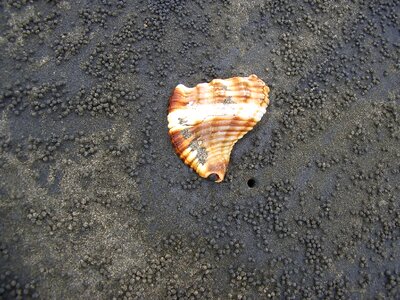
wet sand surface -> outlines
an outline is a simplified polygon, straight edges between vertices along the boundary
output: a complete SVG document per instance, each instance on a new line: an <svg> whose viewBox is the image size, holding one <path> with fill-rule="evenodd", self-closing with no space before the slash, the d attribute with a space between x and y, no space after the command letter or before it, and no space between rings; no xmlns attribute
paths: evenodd
<svg viewBox="0 0 400 300"><path fill-rule="evenodd" d="M3 0L0 6L0 299L400 299L400 2L396 0L369 1L291 0L195 0L134 0L55 1ZM167 112L169 96L178 83L193 86L202 81L255 74L270 86L270 106L258 125L235 145L225 180L219 184L202 179L185 165L174 152L168 133Z"/></svg>

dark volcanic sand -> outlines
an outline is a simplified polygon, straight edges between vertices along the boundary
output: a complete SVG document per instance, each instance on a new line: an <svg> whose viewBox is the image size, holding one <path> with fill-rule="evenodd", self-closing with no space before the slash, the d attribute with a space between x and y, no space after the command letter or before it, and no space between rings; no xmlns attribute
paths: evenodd
<svg viewBox="0 0 400 300"><path fill-rule="evenodd" d="M0 8L0 299L332 299L400 299L400 0L254 0L144 0L60 1L2 0ZM199 82L255 73L271 87L271 105L255 129L238 142L233 151L226 180L218 184L199 178L175 155L168 136L166 115L169 96L179 82L191 87Z"/></svg>

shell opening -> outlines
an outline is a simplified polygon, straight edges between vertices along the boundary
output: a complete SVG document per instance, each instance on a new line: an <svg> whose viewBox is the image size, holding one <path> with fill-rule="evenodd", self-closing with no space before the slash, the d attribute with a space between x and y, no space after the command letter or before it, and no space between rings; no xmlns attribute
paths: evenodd
<svg viewBox="0 0 400 300"><path fill-rule="evenodd" d="M218 174L214 173L213 173L211 174L207 177L210 181L216 182L221 180L220 179L220 178Z"/></svg>

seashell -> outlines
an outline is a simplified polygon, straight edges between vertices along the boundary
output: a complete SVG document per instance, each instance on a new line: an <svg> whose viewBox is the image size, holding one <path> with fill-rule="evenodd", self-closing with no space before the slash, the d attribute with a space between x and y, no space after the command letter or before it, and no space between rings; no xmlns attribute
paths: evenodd
<svg viewBox="0 0 400 300"><path fill-rule="evenodd" d="M202 177L211 179L216 182L221 182L224 178L234 144L255 126L261 119L264 114L269 103L268 93L269 89L264 82L255 75L247 77L235 77L227 79L215 79L208 83L200 83L192 89L180 84L176 87L170 99L168 114L168 121L169 133L176 152L182 160Z"/></svg>

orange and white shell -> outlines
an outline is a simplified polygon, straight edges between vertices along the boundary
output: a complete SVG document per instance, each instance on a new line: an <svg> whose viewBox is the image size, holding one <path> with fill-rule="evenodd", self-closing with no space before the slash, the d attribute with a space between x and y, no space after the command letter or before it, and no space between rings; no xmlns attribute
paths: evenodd
<svg viewBox="0 0 400 300"><path fill-rule="evenodd" d="M170 99L168 115L168 126L171 139L176 152L182 160L202 177L208 178L219 183L224 179L234 144L255 126L261 119L264 114L269 103L269 89L264 82L255 75L251 75L247 77L235 77L228 79L215 79L208 83L200 83L192 89L180 84L176 87Z"/></svg>

